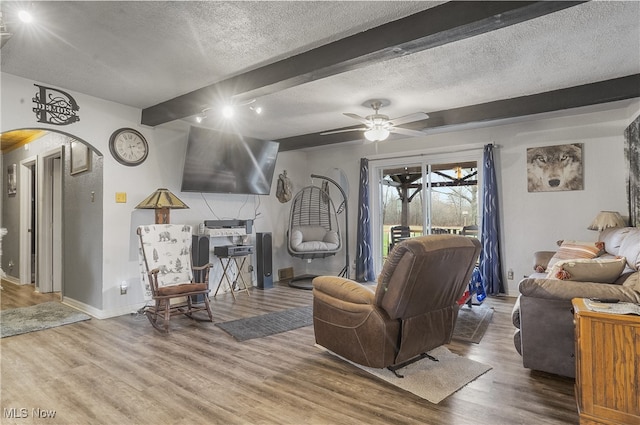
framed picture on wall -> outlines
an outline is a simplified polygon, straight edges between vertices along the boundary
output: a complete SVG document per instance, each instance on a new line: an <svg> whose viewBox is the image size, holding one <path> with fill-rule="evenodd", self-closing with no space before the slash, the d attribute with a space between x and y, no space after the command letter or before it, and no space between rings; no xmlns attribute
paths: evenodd
<svg viewBox="0 0 640 425"><path fill-rule="evenodd" d="M527 148L527 170L528 192L566 191L579 190L583 190L584 186L583 169L583 143L575 143L561 145Z"/></svg>
<svg viewBox="0 0 640 425"><path fill-rule="evenodd" d="M70 153L71 151L70 160L71 165L70 168L70 174L73 175L90 170L90 162L91 158L90 153L88 147L84 144L75 140L70 143Z"/></svg>
<svg viewBox="0 0 640 425"><path fill-rule="evenodd" d="M8 166L7 175L7 192L9 196L15 196L17 192L17 164L12 164Z"/></svg>

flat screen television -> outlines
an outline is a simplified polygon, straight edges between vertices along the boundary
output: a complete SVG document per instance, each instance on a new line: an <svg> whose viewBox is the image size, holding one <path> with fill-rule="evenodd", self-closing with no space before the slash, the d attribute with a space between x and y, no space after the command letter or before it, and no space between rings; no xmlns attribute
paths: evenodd
<svg viewBox="0 0 640 425"><path fill-rule="evenodd" d="M189 132L183 172L182 186L181 190L187 192L195 192L241 194L255 194L264 195L270 192L279 146L278 142L261 140L199 127L191 127Z"/></svg>

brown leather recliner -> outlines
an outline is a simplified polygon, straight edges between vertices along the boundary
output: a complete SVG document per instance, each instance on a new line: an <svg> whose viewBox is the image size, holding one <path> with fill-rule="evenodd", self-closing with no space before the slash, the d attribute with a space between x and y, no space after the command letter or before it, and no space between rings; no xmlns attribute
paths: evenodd
<svg viewBox="0 0 640 425"><path fill-rule="evenodd" d="M480 244L478 239L455 235L431 235L408 239L396 245L384 265L375 291L352 280L331 276L321 276L313 279L313 319L316 342L331 351L354 362L370 367L396 369L423 357L424 353L451 341L459 307L456 301L463 295L480 252Z"/></svg>

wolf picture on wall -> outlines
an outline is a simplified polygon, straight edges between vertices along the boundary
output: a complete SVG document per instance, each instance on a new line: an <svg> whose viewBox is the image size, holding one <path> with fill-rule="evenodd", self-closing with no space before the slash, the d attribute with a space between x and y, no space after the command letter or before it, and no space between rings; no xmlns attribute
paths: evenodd
<svg viewBox="0 0 640 425"><path fill-rule="evenodd" d="M568 144L541 147L527 148L527 166L528 192L562 191L575 190L583 190L583 143Z"/></svg>

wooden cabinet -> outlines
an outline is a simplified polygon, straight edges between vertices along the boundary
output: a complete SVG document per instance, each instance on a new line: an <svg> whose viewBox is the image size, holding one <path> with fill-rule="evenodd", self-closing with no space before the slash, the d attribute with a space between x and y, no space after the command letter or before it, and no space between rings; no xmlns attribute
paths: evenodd
<svg viewBox="0 0 640 425"><path fill-rule="evenodd" d="M584 299L574 299L573 304L575 313L576 339L576 396L581 424L640 425L640 316L605 313L592 311L587 308Z"/></svg>

